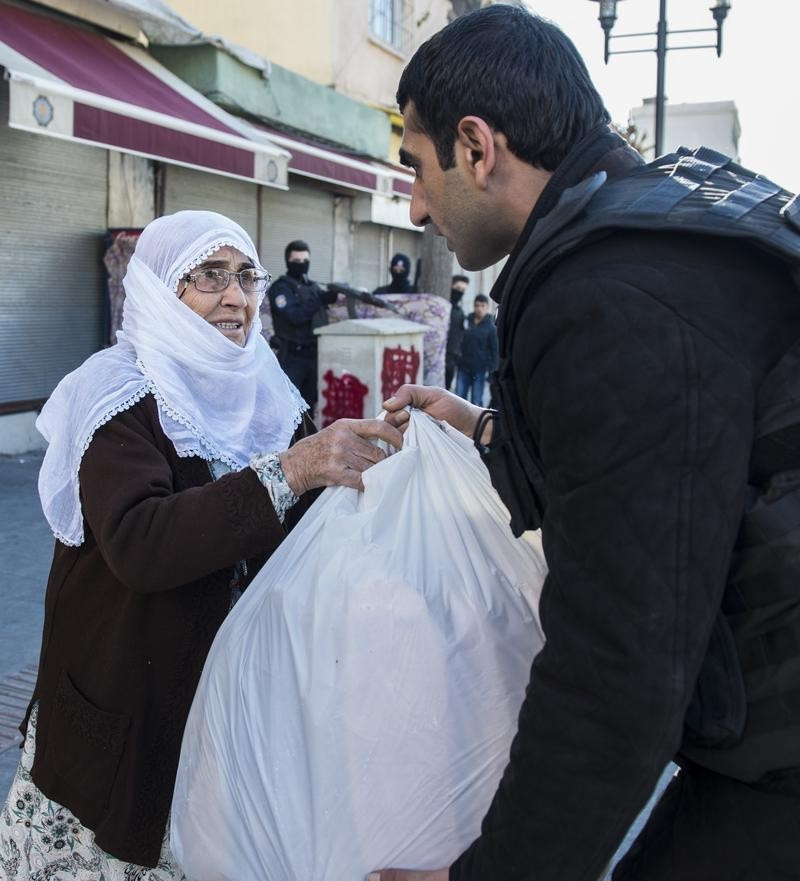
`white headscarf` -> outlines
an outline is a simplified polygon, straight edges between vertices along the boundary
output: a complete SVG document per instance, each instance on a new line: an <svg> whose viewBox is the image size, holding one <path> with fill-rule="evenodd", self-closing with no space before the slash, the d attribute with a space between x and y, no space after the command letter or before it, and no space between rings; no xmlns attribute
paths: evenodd
<svg viewBox="0 0 800 881"><path fill-rule="evenodd" d="M244 346L237 345L177 298L178 280L225 245L238 249L262 269L253 242L239 225L220 214L202 211L183 211L154 220L143 230L123 281L126 295L117 345L96 353L59 383L35 423L49 444L40 473L39 491L44 513L56 537L66 545L80 545L84 540L78 476L81 459L97 429L117 414L129 408L147 394L154 394L162 427L180 456L198 456L207 460L220 459L233 469L244 468L255 454L286 449L307 405L284 373L262 335L257 309Z"/></svg>

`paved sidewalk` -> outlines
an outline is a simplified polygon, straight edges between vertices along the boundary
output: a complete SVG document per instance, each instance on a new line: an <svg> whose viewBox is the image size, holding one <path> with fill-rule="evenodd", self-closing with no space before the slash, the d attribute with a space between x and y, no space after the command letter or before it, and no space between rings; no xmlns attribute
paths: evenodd
<svg viewBox="0 0 800 881"><path fill-rule="evenodd" d="M0 803L4 800L19 758L18 742L13 733L14 727L21 720L34 682L40 644L45 586L53 551L54 539L41 511L37 488L38 475L43 453L38 452L12 457L0 455Z"/></svg>

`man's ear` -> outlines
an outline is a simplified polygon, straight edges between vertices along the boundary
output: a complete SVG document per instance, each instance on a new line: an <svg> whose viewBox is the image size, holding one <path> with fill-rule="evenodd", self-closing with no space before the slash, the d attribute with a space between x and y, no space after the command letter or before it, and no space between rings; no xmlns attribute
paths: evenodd
<svg viewBox="0 0 800 881"><path fill-rule="evenodd" d="M474 176L476 184L480 187L485 189L488 184L488 179L495 167L497 160L497 153L494 131L485 120L476 116L466 116L459 121L457 128L457 143L462 150L466 159L466 164Z"/></svg>

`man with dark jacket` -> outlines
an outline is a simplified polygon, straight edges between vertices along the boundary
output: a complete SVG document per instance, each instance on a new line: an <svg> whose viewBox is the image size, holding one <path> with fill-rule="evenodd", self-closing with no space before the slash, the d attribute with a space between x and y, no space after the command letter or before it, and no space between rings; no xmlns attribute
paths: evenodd
<svg viewBox="0 0 800 881"><path fill-rule="evenodd" d="M389 268L392 281L389 285L380 286L373 291L373 295L377 295L395 293L416 293L416 288L410 280L411 264L410 258L405 254L398 252L391 259Z"/></svg>
<svg viewBox="0 0 800 881"><path fill-rule="evenodd" d="M496 418L442 390L406 385L386 405L399 426L410 402L477 438L495 484L509 508L514 532L540 526L549 572L540 601L546 644L534 661L508 765L475 842L448 868L419 872L381 870L380 881L597 881L670 759L681 766L632 848L614 870L614 881L785 881L799 877L800 853L800 493L800 299L784 254L798 253L798 207L783 190L708 150L683 151L647 165L608 126L609 117L573 45L556 27L519 8L494 5L457 19L419 49L402 75L398 96L405 123L401 160L416 172L410 218L443 234L463 267L476 271L510 255L491 295L500 303Z"/></svg>
<svg viewBox="0 0 800 881"><path fill-rule="evenodd" d="M445 356L445 388L450 389L455 375L461 350L461 344L465 330L464 326L465 316L460 304L469 284L469 278L464 275L455 275L452 277L450 294L451 310Z"/></svg>
<svg viewBox="0 0 800 881"><path fill-rule="evenodd" d="M495 323L489 311L489 299L483 294L478 294L474 299L474 310L465 320L465 329L458 360L458 368L456 393L459 397L470 400L473 404L482 405L487 374L495 369L497 365L498 347Z"/></svg>
<svg viewBox="0 0 800 881"><path fill-rule="evenodd" d="M286 274L279 277L270 287L268 298L274 329L274 336L270 343L277 351L277 357L282 367L313 411L317 398L317 339L313 328L328 324L326 307L336 301L337 294L324 290L308 277L310 262L310 249L306 242L296 239L285 247Z"/></svg>

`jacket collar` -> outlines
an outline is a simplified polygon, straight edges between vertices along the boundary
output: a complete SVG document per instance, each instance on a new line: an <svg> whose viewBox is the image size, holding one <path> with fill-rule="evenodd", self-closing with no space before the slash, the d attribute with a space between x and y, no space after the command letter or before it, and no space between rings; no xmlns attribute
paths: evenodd
<svg viewBox="0 0 800 881"><path fill-rule="evenodd" d="M593 178L600 172L604 172L603 180L621 176L637 166L644 164L644 160L623 138L612 131L605 125L600 125L591 130L567 155L555 171L534 205L524 228L505 266L496 281L489 296L499 304L502 300L502 295L517 259L533 234L534 227L558 205L564 193L588 178Z"/></svg>

